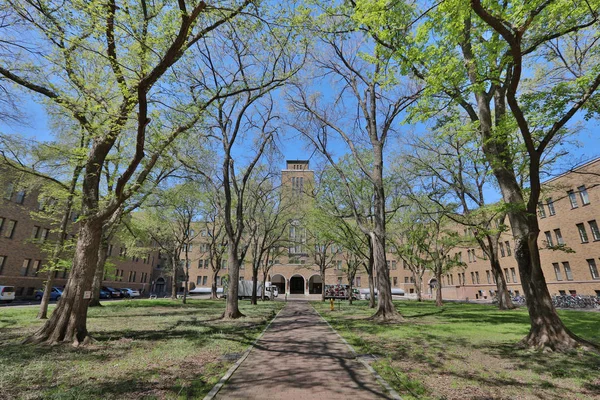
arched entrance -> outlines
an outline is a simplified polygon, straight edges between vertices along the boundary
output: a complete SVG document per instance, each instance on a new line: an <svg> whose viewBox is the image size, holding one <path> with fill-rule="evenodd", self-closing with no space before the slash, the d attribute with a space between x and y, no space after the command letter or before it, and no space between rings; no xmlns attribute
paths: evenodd
<svg viewBox="0 0 600 400"><path fill-rule="evenodd" d="M429 294L433 294L433 293L437 287L438 286L438 282L436 278L431 278L433 279L430 279L428 284L429 288Z"/></svg>
<svg viewBox="0 0 600 400"><path fill-rule="evenodd" d="M322 280L320 275L314 275L309 278L308 284L309 294L321 294L323 289L323 287Z"/></svg>
<svg viewBox="0 0 600 400"><path fill-rule="evenodd" d="M165 279L161 277L160 277L156 280L155 287L155 293L159 295L165 292L165 288L166 284Z"/></svg>
<svg viewBox="0 0 600 400"><path fill-rule="evenodd" d="M305 281L302 275L295 275L290 278L290 294L303 294L305 293L304 284L305 286Z"/></svg>
<svg viewBox="0 0 600 400"><path fill-rule="evenodd" d="M284 276L280 274L276 274L271 277L271 284L277 287L280 294L284 294L286 293L285 282L285 278Z"/></svg>

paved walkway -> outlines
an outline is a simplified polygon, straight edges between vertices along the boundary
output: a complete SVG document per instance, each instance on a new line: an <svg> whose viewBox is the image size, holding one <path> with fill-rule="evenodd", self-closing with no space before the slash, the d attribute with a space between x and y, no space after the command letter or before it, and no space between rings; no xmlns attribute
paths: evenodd
<svg viewBox="0 0 600 400"><path fill-rule="evenodd" d="M348 348L308 303L299 302L288 302L248 356L217 395L216 399L280 399L293 400L324 399L331 400L336 399L353 400L389 398L375 379L354 357Z"/></svg>

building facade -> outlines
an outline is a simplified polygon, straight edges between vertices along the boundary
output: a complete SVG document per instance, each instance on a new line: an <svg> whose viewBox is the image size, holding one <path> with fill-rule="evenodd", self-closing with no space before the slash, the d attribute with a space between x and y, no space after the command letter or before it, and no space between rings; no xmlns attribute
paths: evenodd
<svg viewBox="0 0 600 400"><path fill-rule="evenodd" d="M47 261L47 252L42 251L43 244L51 244L57 235L52 224L35 217L35 213L43 209L45 203L35 190L26 191L18 189L16 178L7 179L11 171L1 170L4 178L0 184L2 195L0 202L0 285L15 286L17 299L32 299L35 295L35 291L42 288L49 273L42 270ZM103 285L118 288L125 287L137 289L147 293L150 289L153 264L158 263L158 252L151 252L147 257L128 256L125 246L118 243L109 244L107 264L108 266ZM54 285L60 287L66 284L69 268L53 272L55 280ZM75 238L77 213L73 212L70 217L71 221L69 239Z"/></svg>
<svg viewBox="0 0 600 400"><path fill-rule="evenodd" d="M538 213L540 228L539 244L543 268L551 295L566 294L591 295L600 296L600 185L600 159L596 159L544 183L542 198ZM330 249L333 267L327 270L325 282L321 281L319 270L311 256L302 247L303 227L299 225L290 227L290 240L297 243L275 259L267 280L278 286L281 292L291 295L316 295L321 293L324 284L348 283L344 266L344 253L334 246ZM495 295L496 286L490 264L479 247L461 247L453 250L450 254L461 259L466 266L453 269L443 276L441 284L444 299L490 299ZM288 160L286 167L282 172L282 186L294 195L301 196L314 185L314 171L310 170L308 160ZM502 235L499 251L500 259L509 290L515 295L523 294L517 263L513 256L514 242L509 227ZM201 234L191 253L190 280L193 286L210 287L212 283L212 272L209 265L207 246ZM410 270L393 253L388 253L387 258L392 288L403 289L408 296L415 293L414 279ZM421 288L425 298L434 296L435 291L430 285L434 279L431 273L425 272ZM354 286L358 288L368 288L368 276L364 270L360 270L355 277ZM246 262L240 271L240 279L251 279L250 263ZM217 285L221 286L221 278L228 273L225 262L217 278Z"/></svg>

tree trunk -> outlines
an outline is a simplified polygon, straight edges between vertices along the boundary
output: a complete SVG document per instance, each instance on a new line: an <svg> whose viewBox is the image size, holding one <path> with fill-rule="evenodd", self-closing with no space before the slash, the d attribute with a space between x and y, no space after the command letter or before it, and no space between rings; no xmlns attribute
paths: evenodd
<svg viewBox="0 0 600 400"><path fill-rule="evenodd" d="M267 278L267 272L263 272L263 277L262 281L263 283L261 293L261 300L264 301L265 301L265 293ZM274 301L274 298L273 299Z"/></svg>
<svg viewBox="0 0 600 400"><path fill-rule="evenodd" d="M501 310L506 310L515 309L516 307L511 300L504 275L498 257L498 250L497 246L498 244L497 239L494 244L491 237L489 240L490 246L490 263L496 282L497 291L498 307Z"/></svg>
<svg viewBox="0 0 600 400"><path fill-rule="evenodd" d="M371 264L371 268L366 272L368 272L368 276L369 294L370 294L369 301L369 308L375 308L375 291L374 284L373 269ZM369 263L371 263L371 260L369 260Z"/></svg>
<svg viewBox="0 0 600 400"><path fill-rule="evenodd" d="M352 305L353 303L353 295L352 291L353 287L352 282L353 279L349 279L349 305Z"/></svg>
<svg viewBox="0 0 600 400"><path fill-rule="evenodd" d="M108 254L107 254L109 245L107 240L103 238L98 254L98 260L94 275L92 287L92 297L89 304L89 307L94 307L103 306L100 302L100 292L103 280L105 265L107 258Z"/></svg>
<svg viewBox="0 0 600 400"><path fill-rule="evenodd" d="M237 246L230 244L228 252L229 282L225 313L223 315L223 319L235 319L245 316L239 311L238 302L239 276L239 269L242 261L238 259L237 250Z"/></svg>
<svg viewBox="0 0 600 400"><path fill-rule="evenodd" d="M217 288L217 277L220 270L221 269L213 269L212 281L211 288L211 299L218 299Z"/></svg>
<svg viewBox="0 0 600 400"><path fill-rule="evenodd" d="M44 290L43 295L41 300L40 309L37 316L37 319L47 319L47 312L50 299L50 295L51 293L54 281L54 274L56 272L52 269L47 271L47 279L44 286Z"/></svg>
<svg viewBox="0 0 600 400"><path fill-rule="evenodd" d="M436 289L436 306L439 307L443 306L442 289L442 270L440 266L436 266L435 274L437 282Z"/></svg>
<svg viewBox="0 0 600 400"><path fill-rule="evenodd" d="M86 324L87 320L88 300L84 298L84 292L91 290L95 268L98 260L98 253L102 237L102 224L96 220L84 219L80 225L76 250L72 269L60 302L51 317L37 332L25 340L26 343L40 343L55 344L61 342L72 342L74 346L88 343L91 339L88 333Z"/></svg>
<svg viewBox="0 0 600 400"><path fill-rule="evenodd" d="M413 277L415 281L415 283L414 284L418 302L422 302L422 293L421 289L422 281L422 276L419 276L419 274L413 273Z"/></svg>
<svg viewBox="0 0 600 400"><path fill-rule="evenodd" d="M387 268L385 250L385 244L383 236L372 233L375 267L377 274L377 278L378 301L376 311L372 318L380 319L384 321L398 319L402 319L402 318L395 308L392 299L389 272Z"/></svg>
<svg viewBox="0 0 600 400"><path fill-rule="evenodd" d="M253 286L252 291L251 304L253 305L257 305L257 299L258 295L257 291L258 287L257 285L258 283L258 267L254 268L253 266L252 276Z"/></svg>
<svg viewBox="0 0 600 400"><path fill-rule="evenodd" d="M555 309L542 271L537 240L539 230L535 213L528 217L527 213L515 211L509 214L515 240L515 255L519 268L522 285L526 300L531 323L530 331L523 341L526 346L538 349L549 349L557 351L565 351L578 346L578 338L567 329L558 315Z"/></svg>
<svg viewBox="0 0 600 400"><path fill-rule="evenodd" d="M171 297L172 301L177 299L178 287L178 272L179 268L178 267L179 261L176 256L172 256L171 262L172 264L172 270L173 274L172 281L172 290Z"/></svg>
<svg viewBox="0 0 600 400"><path fill-rule="evenodd" d="M325 300L325 267L320 265L321 288L322 286L321 293L321 299L323 303Z"/></svg>

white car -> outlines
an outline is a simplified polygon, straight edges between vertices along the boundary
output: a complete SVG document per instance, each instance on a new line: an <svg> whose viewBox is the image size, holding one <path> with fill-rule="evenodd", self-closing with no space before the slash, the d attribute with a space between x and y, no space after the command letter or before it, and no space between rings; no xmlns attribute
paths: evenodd
<svg viewBox="0 0 600 400"><path fill-rule="evenodd" d="M12 286L0 286L0 302L4 302L4 301L9 303L13 301L15 298L15 288Z"/></svg>
<svg viewBox="0 0 600 400"><path fill-rule="evenodd" d="M129 288L121 288L119 289L123 295L124 298L133 298L140 297L140 292L137 290L136 290Z"/></svg>

